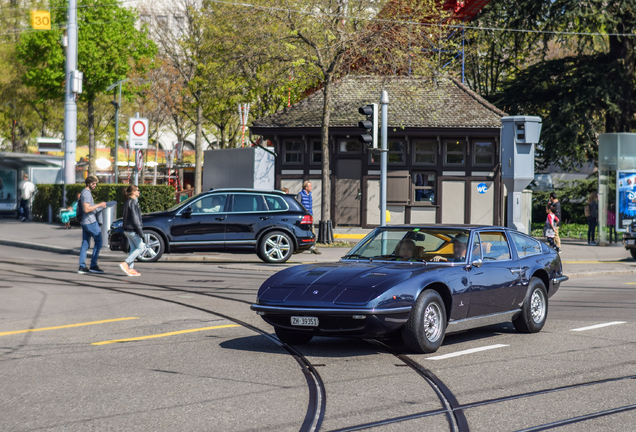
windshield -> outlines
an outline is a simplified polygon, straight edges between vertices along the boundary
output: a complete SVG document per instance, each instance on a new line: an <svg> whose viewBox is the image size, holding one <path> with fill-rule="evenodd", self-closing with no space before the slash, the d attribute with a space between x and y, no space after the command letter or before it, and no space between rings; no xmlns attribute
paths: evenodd
<svg viewBox="0 0 636 432"><path fill-rule="evenodd" d="M470 231L461 229L431 228L377 228L348 253L342 259L376 259L407 262L445 262L449 263L466 262L467 248Z"/></svg>

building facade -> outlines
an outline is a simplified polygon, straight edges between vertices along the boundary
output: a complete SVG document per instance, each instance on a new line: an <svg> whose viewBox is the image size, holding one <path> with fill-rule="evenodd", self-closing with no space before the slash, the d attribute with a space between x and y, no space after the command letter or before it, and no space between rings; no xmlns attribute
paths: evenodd
<svg viewBox="0 0 636 432"><path fill-rule="evenodd" d="M364 117L358 113L358 108L369 103L377 103L382 90L387 90L389 95L387 208L390 212L390 224L459 223L498 225L502 223L502 190L499 140L502 112L459 82L451 78L346 76L334 84L329 140L332 202L332 219L336 225L371 227L379 224L380 154L358 142L358 135L363 131L356 126ZM287 187L293 193L298 192L304 180L311 180L314 187L314 215L318 221L321 214L320 204L322 189L322 159L320 137L324 93L320 90L301 101L275 114L253 121L252 134L261 135L277 154L275 161L276 188Z"/></svg>

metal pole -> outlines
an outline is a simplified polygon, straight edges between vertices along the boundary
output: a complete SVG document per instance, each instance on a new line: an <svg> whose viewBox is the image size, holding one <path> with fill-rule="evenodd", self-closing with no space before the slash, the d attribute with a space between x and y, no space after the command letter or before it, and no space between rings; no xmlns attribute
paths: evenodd
<svg viewBox="0 0 636 432"><path fill-rule="evenodd" d="M466 83L465 82L465 27L462 27L462 71L461 69L462 84Z"/></svg>
<svg viewBox="0 0 636 432"><path fill-rule="evenodd" d="M388 107L389 99L387 91L382 91L380 100L381 108L381 172L380 195L380 200L381 226L386 226L386 215L387 181L388 143L387 137L388 129Z"/></svg>
<svg viewBox="0 0 636 432"><path fill-rule="evenodd" d="M77 137L77 105L75 99L75 95L72 91L71 73L77 69L77 0L68 0L68 19L67 28L68 42L66 64L65 110L64 133L65 144L64 163L64 180L65 184L72 184L76 182L75 173L76 143Z"/></svg>
<svg viewBox="0 0 636 432"><path fill-rule="evenodd" d="M118 154L119 132L119 109L121 101L121 83L119 86L119 102L115 104L115 147L114 164L114 168L115 184L119 183L118 182Z"/></svg>
<svg viewBox="0 0 636 432"><path fill-rule="evenodd" d="M139 151L136 149L134 149L135 155L134 177L134 185L138 187L139 169L138 170L139 163ZM139 118L139 112L137 112L135 118ZM132 137L129 137L130 141Z"/></svg>

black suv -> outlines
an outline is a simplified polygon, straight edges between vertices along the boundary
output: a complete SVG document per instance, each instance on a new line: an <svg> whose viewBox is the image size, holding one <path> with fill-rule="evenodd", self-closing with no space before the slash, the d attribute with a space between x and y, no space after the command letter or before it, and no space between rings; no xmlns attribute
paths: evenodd
<svg viewBox="0 0 636 432"><path fill-rule="evenodd" d="M144 241L148 248L138 260L150 262L156 261L165 253L210 252L256 252L261 260L271 263L281 263L287 261L293 253L298 253L310 249L315 243L315 237L312 231L313 218L301 204L297 202L294 196L277 191L265 191L249 189L219 189L197 195L164 212L157 212L143 215ZM109 244L111 250L128 251L128 242L123 233L122 220L118 219L113 223L109 232Z"/></svg>

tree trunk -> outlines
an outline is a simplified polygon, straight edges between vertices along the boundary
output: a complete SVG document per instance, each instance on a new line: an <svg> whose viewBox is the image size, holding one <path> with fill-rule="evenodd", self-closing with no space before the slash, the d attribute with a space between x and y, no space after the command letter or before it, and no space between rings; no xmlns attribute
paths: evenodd
<svg viewBox="0 0 636 432"><path fill-rule="evenodd" d="M330 162L329 135L330 113L331 108L332 74L326 74L324 82L324 94L323 111L321 131L322 165L322 189L321 212L321 221L327 221L331 220L331 210L330 206L331 202Z"/></svg>
<svg viewBox="0 0 636 432"><path fill-rule="evenodd" d="M202 164L203 160L202 141L202 121L203 117L202 110L202 106L199 101L197 105L196 132L195 133L195 168L194 191L194 195L201 193L202 189Z"/></svg>
<svg viewBox="0 0 636 432"><path fill-rule="evenodd" d="M88 134L89 160L88 175L96 175L96 147L95 138L94 115L94 101L90 98L87 103Z"/></svg>

